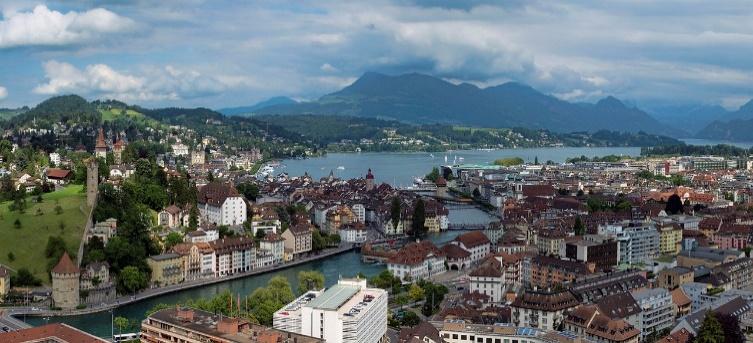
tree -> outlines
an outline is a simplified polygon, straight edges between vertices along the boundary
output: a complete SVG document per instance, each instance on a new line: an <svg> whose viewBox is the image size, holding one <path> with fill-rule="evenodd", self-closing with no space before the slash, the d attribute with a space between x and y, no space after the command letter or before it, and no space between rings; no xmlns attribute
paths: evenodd
<svg viewBox="0 0 753 343"><path fill-rule="evenodd" d="M178 244L183 242L183 236L181 233L177 232L170 232L165 238L164 244L165 250L166 251L170 250L173 247Z"/></svg>
<svg viewBox="0 0 753 343"><path fill-rule="evenodd" d="M539 165L539 163L538 156L535 156L534 163L534 165Z"/></svg>
<svg viewBox="0 0 753 343"><path fill-rule="evenodd" d="M312 234L312 250L315 251L319 251L323 250L326 246L327 244L326 240L318 229L315 229Z"/></svg>
<svg viewBox="0 0 753 343"><path fill-rule="evenodd" d="M665 209L668 215L669 214L677 214L682 212L683 210L683 205L680 197L676 194L673 194L668 198Z"/></svg>
<svg viewBox="0 0 753 343"><path fill-rule="evenodd" d="M263 240L266 235L266 231L260 229L256 231L255 236L256 240L259 241Z"/></svg>
<svg viewBox="0 0 753 343"><path fill-rule="evenodd" d="M124 317L118 316L114 318L113 323L118 329L119 334L121 334L123 330L127 329L129 325L130 324L128 319Z"/></svg>
<svg viewBox="0 0 753 343"><path fill-rule="evenodd" d="M260 324L270 326L272 323L272 318L274 313L288 303L295 299L289 283L285 277L277 276L268 281L267 286L255 289L249 298L249 310L254 313L255 318L259 321Z"/></svg>
<svg viewBox="0 0 753 343"><path fill-rule="evenodd" d="M42 281L34 276L27 268L23 267L18 270L11 278L11 283L14 287L33 286L41 286Z"/></svg>
<svg viewBox="0 0 753 343"><path fill-rule="evenodd" d="M415 302L417 302L423 299L424 299L425 293L423 289L417 284L413 282L410 287L408 291L408 293L411 299Z"/></svg>
<svg viewBox="0 0 753 343"><path fill-rule="evenodd" d="M431 172L425 176L425 179L430 180L428 181L436 182L439 176L439 170L437 167L433 167Z"/></svg>
<svg viewBox="0 0 753 343"><path fill-rule="evenodd" d="M415 205L411 223L411 235L415 238L422 238L425 234L427 230L425 224L425 207L424 203L422 199L418 199Z"/></svg>
<svg viewBox="0 0 753 343"><path fill-rule="evenodd" d="M14 262L15 260L15 254L13 252L9 252L7 255L7 257L10 262Z"/></svg>
<svg viewBox="0 0 753 343"><path fill-rule="evenodd" d="M130 293L134 293L141 289L146 288L148 281L141 271L137 267L133 266L127 266L121 270L121 271L118 275L118 284L122 291L126 291Z"/></svg>
<svg viewBox="0 0 753 343"><path fill-rule="evenodd" d="M305 293L311 290L320 290L324 287L325 279L324 275L320 272L313 270L309 271L300 271L298 274L298 293L301 294Z"/></svg>
<svg viewBox="0 0 753 343"><path fill-rule="evenodd" d="M721 325L715 316L711 311L707 311L704 319L696 337L693 343L721 343L725 342L724 332Z"/></svg>
<svg viewBox="0 0 753 343"><path fill-rule="evenodd" d="M406 311L400 323L404 326L414 327L420 323L420 319L416 313L412 311Z"/></svg>
<svg viewBox="0 0 753 343"><path fill-rule="evenodd" d="M735 317L729 314L715 313L715 316L721 327L724 334L724 343L742 343L746 341L745 336L742 331L739 324L739 320Z"/></svg>
<svg viewBox="0 0 753 343"><path fill-rule="evenodd" d="M64 252L67 252L67 248L64 239L60 236L52 236L48 238L48 241L44 251L46 256L48 260L48 266L47 271L51 270L58 262L63 255Z"/></svg>
<svg viewBox="0 0 753 343"><path fill-rule="evenodd" d="M399 197L395 197L392 199L391 208L391 218L392 224L394 229L397 229L399 222L401 218L401 214L402 208L401 201Z"/></svg>
<svg viewBox="0 0 753 343"><path fill-rule="evenodd" d="M197 207L194 203L194 205L192 205L190 210L189 213L189 227L191 230L195 230L198 226L198 222L199 212Z"/></svg>
<svg viewBox="0 0 753 343"><path fill-rule="evenodd" d="M581 219L580 216L577 216L574 224L573 229L575 233L575 235L580 236L584 235L586 231Z"/></svg>
<svg viewBox="0 0 753 343"><path fill-rule="evenodd" d="M23 226L22 225L20 221L21 220L17 218L14 222L14 228L19 229Z"/></svg>

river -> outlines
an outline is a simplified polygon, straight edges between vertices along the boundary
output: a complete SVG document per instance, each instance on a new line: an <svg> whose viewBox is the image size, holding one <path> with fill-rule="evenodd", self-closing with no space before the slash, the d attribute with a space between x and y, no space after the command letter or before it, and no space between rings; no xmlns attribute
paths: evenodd
<svg viewBox="0 0 753 343"><path fill-rule="evenodd" d="M317 270L325 274L325 282L328 287L335 284L339 277L353 277L359 272L371 277L386 269L385 265L370 264L362 263L358 252L351 251L322 260L315 261L278 271L225 282L177 292L148 299L115 309L114 316L120 316L125 317L132 321L140 321L144 319L146 311L158 304L174 304L184 302L190 299L195 299L205 297L211 297L226 290L242 296L248 295L257 288L265 285L269 279L275 276L282 276L288 279L294 291L297 287L297 272L308 270ZM109 337L111 332L111 316L109 311L92 314L75 316L45 318L37 317L25 317L26 322L35 326L55 322L65 323L98 336L103 337ZM431 235L427 238L439 245L454 239L461 231L450 231ZM24 320L23 316L18 318Z"/></svg>
<svg viewBox="0 0 753 343"><path fill-rule="evenodd" d="M362 177L368 168L372 169L378 182L386 182L398 185L409 185L415 176L422 175L430 171L432 167L444 164L446 154L450 163L456 158L463 158L463 163L487 163L499 158L519 156L528 162L538 158L542 163L548 160L562 162L569 157L584 156L624 155L637 156L641 149L632 147L619 147L617 148L555 148L482 150L466 150L443 153L433 153L434 158L428 153L333 153L323 157L300 160L284 160L275 172L286 172L293 176L307 172L314 177L322 177L328 175L331 169L338 177L347 178ZM225 282L182 291L145 300L124 306L114 310L114 316L122 316L132 320L143 320L145 312L160 303L173 304L196 298L209 297L226 290L242 296L250 294L256 288L265 285L270 278L279 275L287 278L293 287L297 287L297 272L305 270L318 270L324 274L328 286L336 283L339 277L351 277L360 271L368 276L373 276L384 270L385 265L363 264L357 252L350 252L312 262L279 271ZM62 322L99 336L110 337L110 312L103 312L95 314L66 317L41 318L35 317L26 318L27 322L33 325L40 325L46 322ZM472 224L489 222L490 218L485 212L474 208L466 208L458 210L450 210L449 222ZM428 238L439 245L453 239L459 232L452 231L432 235Z"/></svg>

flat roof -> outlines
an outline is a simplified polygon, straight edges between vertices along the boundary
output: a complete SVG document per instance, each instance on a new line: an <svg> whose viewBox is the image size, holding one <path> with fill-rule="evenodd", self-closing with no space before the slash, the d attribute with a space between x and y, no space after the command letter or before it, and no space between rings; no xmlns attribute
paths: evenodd
<svg viewBox="0 0 753 343"><path fill-rule="evenodd" d="M349 285L338 284L333 286L307 304L306 306L319 309L332 310L336 310L342 306L345 302L360 291L360 287Z"/></svg>

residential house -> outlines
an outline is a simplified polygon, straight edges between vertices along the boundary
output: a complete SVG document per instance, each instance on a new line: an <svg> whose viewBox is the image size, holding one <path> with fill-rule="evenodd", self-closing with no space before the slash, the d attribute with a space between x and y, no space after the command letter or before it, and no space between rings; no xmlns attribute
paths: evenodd
<svg viewBox="0 0 753 343"><path fill-rule="evenodd" d="M429 279L433 276L446 272L444 253L428 240L416 243L414 242L408 244L399 250L397 254L388 259L387 264L388 270L395 276L406 282L424 279Z"/></svg>
<svg viewBox="0 0 753 343"><path fill-rule="evenodd" d="M539 328L547 330L552 330L559 327L564 321L566 312L580 304L574 295L569 290L553 291L544 291L524 290L513 302L511 306L512 310L512 320L515 326L524 327Z"/></svg>
<svg viewBox="0 0 753 343"><path fill-rule="evenodd" d="M184 271L184 261L180 254L173 253L168 253L164 254L151 256L147 259L147 263L152 270L150 284L159 287L178 284L184 281L185 274Z"/></svg>

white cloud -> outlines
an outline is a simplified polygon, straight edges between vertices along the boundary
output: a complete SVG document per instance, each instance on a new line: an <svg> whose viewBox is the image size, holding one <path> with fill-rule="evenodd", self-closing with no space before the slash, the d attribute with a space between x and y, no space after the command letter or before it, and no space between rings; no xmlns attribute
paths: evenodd
<svg viewBox="0 0 753 343"><path fill-rule="evenodd" d="M320 70L324 71L325 72L336 72L339 70L336 68L329 63L325 63L320 66Z"/></svg>
<svg viewBox="0 0 753 343"><path fill-rule="evenodd" d="M217 94L222 92L230 86L241 84L246 80L230 77L212 77L190 69L182 69L171 66L146 68L143 72L137 75L117 71L105 64L93 64L80 69L68 63L51 60L43 64L47 82L39 85L34 89L35 93L48 95L68 93L76 93L98 97L102 96L127 101L150 101L187 99Z"/></svg>
<svg viewBox="0 0 753 343"><path fill-rule="evenodd" d="M7 89L4 87L0 86L0 101L4 100L8 95Z"/></svg>
<svg viewBox="0 0 753 343"><path fill-rule="evenodd" d="M60 46L74 44L78 44L95 41L109 34L128 31L135 28L134 21L102 8L97 8L82 12L71 11L66 13L51 10L44 5L38 5L30 12L3 12L3 19L0 23L0 48L23 46Z"/></svg>

